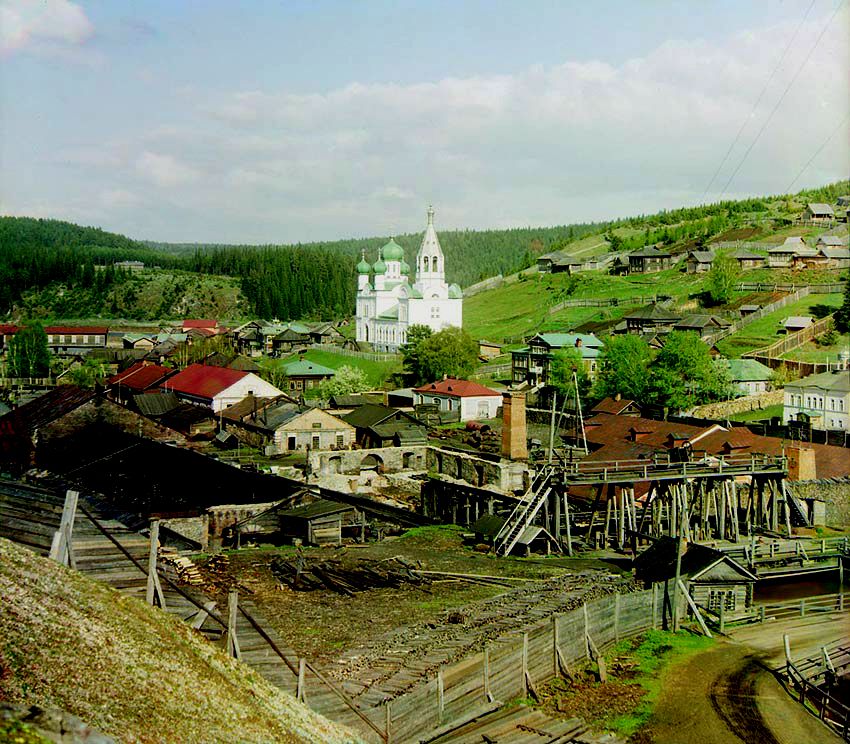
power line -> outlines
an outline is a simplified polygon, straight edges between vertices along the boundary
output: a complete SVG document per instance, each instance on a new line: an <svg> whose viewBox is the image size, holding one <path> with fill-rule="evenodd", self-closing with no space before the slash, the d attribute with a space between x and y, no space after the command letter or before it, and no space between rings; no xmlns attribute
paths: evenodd
<svg viewBox="0 0 850 744"><path fill-rule="evenodd" d="M828 29L832 21L844 3L844 0L840 0L838 4L824 26L815 42L810 49L806 57L796 71L757 134L745 152L737 166L727 181L720 195L721 199L744 164L750 153L759 140L784 100L787 94L806 65Z"/></svg>
<svg viewBox="0 0 850 744"><path fill-rule="evenodd" d="M779 59L762 89L749 114L742 122L738 131L733 141L730 145L717 168L703 194L702 201L704 201L713 184L729 157L734 148L737 144L747 124L753 117L764 95L773 79L783 63L799 32L806 20L814 5L817 0L812 0L806 11L784 49Z"/></svg>
<svg viewBox="0 0 850 744"><path fill-rule="evenodd" d="M791 190L798 180L802 175L819 155L834 136L850 119L850 114L847 114L832 131L817 149L810 159L806 163L797 174L783 193L790 194Z"/></svg>

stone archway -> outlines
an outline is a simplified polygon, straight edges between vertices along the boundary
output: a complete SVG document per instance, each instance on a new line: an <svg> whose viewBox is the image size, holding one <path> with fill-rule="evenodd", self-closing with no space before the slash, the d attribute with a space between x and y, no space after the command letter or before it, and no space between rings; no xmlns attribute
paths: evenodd
<svg viewBox="0 0 850 744"><path fill-rule="evenodd" d="M325 472L327 474L340 474L342 471L342 457L338 455L329 457L326 461Z"/></svg>
<svg viewBox="0 0 850 744"><path fill-rule="evenodd" d="M383 461L381 457L375 454L371 453L363 458L360 465L360 470L377 470L383 466Z"/></svg>

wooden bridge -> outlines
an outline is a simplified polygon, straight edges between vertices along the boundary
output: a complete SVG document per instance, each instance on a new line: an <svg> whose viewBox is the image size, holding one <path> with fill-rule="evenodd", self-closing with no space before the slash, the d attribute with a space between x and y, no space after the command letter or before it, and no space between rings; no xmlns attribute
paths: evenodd
<svg viewBox="0 0 850 744"><path fill-rule="evenodd" d="M850 557L850 537L785 539L777 538L756 541L754 534L750 541L741 545L717 546L717 549L733 557L747 567L761 579L772 579L791 578L826 571L839 571L839 582L843 583L845 563Z"/></svg>

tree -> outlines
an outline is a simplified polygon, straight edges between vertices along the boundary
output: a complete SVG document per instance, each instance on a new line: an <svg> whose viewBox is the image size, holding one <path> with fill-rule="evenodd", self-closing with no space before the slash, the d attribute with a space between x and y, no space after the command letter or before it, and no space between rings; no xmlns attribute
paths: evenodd
<svg viewBox="0 0 850 744"><path fill-rule="evenodd" d="M11 340L9 346L9 373L11 377L44 377L50 374L50 354L47 343L47 336L40 324L35 323L18 331Z"/></svg>
<svg viewBox="0 0 850 744"><path fill-rule="evenodd" d="M418 369L412 372L416 382L420 384L441 379L445 376L460 378L466 377L473 372L477 365L478 353L478 344L468 333L457 327L450 327L426 338L418 344Z"/></svg>
<svg viewBox="0 0 850 744"><path fill-rule="evenodd" d="M738 263L731 255L725 252L720 252L715 257L708 275L706 284L710 299L716 305L725 304L731 300L734 289L739 273Z"/></svg>
<svg viewBox="0 0 850 744"><path fill-rule="evenodd" d="M731 389L727 367L714 361L709 352L709 348L695 332L671 331L651 366L651 376L649 382L649 401L676 411L688 410L696 405L730 397Z"/></svg>
<svg viewBox="0 0 850 744"><path fill-rule="evenodd" d="M621 396L626 399L644 402L649 382L649 366L652 357L650 348L646 342L636 335L627 334L609 337L600 358L600 366L594 389L595 395L601 398Z"/></svg>
<svg viewBox="0 0 850 744"><path fill-rule="evenodd" d="M80 364L71 368L68 372L64 379L71 384L86 388L93 388L102 383L106 376L106 366L94 359L88 358Z"/></svg>
<svg viewBox="0 0 850 744"><path fill-rule="evenodd" d="M417 324L410 326L407 332L407 340L405 344L400 347L404 371L418 380L421 375L420 373L421 359L421 348L423 343L432 336L432 329L428 326Z"/></svg>
<svg viewBox="0 0 850 744"><path fill-rule="evenodd" d="M567 347L559 350L552 355L549 370L549 382L561 396L570 399L575 399L575 382L573 376L575 372L580 397L584 400L590 389L590 380L580 351L574 347Z"/></svg>
<svg viewBox="0 0 850 744"><path fill-rule="evenodd" d="M343 365L337 369L335 376L321 383L321 397L326 398L333 396L343 395L361 392L370 388L369 382L365 372L361 369L347 365Z"/></svg>
<svg viewBox="0 0 850 744"><path fill-rule="evenodd" d="M850 332L850 280L845 285L844 296L842 306L835 311L833 318L835 329L842 333Z"/></svg>

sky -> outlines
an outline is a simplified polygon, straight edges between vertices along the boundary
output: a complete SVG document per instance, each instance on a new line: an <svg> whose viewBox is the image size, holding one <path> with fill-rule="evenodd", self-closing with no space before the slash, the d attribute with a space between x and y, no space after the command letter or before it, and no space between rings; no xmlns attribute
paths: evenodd
<svg viewBox="0 0 850 744"><path fill-rule="evenodd" d="M422 231L429 202L435 206L437 230L503 228L594 221L731 198L796 190L850 177L850 0L635 0L587 2L529 0L329 1L107 0L0 0L0 214L58 218L159 241L221 243L284 243Z"/></svg>

